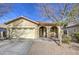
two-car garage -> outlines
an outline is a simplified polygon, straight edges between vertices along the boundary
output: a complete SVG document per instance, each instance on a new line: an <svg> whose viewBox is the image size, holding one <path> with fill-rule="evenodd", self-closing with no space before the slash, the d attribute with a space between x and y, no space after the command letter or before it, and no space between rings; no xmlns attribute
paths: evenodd
<svg viewBox="0 0 79 59"><path fill-rule="evenodd" d="M21 38L30 38L34 39L35 37L35 28L31 28L33 27L29 28L17 28L13 29L13 33L15 34L12 34L16 37Z"/></svg>

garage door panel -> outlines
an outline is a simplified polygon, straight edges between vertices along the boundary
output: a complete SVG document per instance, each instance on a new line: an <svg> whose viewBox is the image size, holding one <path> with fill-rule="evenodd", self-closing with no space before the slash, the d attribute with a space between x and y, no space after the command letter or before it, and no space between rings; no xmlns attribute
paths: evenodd
<svg viewBox="0 0 79 59"><path fill-rule="evenodd" d="M35 38L35 29L17 29L17 33L18 31L17 35L18 34L20 38Z"/></svg>

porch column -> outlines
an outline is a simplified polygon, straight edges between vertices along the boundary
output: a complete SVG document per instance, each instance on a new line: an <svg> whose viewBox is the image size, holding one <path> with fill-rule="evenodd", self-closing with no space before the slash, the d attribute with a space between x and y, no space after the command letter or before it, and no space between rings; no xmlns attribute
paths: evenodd
<svg viewBox="0 0 79 59"><path fill-rule="evenodd" d="M10 28L9 31L9 37L12 38L12 28Z"/></svg>
<svg viewBox="0 0 79 59"><path fill-rule="evenodd" d="M37 26L35 30L35 35L38 40L39 37L39 26Z"/></svg>
<svg viewBox="0 0 79 59"><path fill-rule="evenodd" d="M47 28L47 37L49 37L50 27L49 26L45 28Z"/></svg>
<svg viewBox="0 0 79 59"><path fill-rule="evenodd" d="M7 38L9 38L9 29L7 29Z"/></svg>
<svg viewBox="0 0 79 59"><path fill-rule="evenodd" d="M3 39L4 38L3 35L3 31L1 31L1 38Z"/></svg>
<svg viewBox="0 0 79 59"><path fill-rule="evenodd" d="M58 26L58 36L60 46L62 43L62 33L61 28L62 27Z"/></svg>

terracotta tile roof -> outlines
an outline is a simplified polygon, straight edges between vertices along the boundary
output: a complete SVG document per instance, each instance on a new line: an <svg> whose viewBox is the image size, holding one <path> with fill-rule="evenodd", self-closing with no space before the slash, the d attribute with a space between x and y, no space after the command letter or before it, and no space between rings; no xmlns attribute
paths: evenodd
<svg viewBox="0 0 79 59"><path fill-rule="evenodd" d="M38 22L39 25L46 26L52 26L54 24L50 23L42 22Z"/></svg>

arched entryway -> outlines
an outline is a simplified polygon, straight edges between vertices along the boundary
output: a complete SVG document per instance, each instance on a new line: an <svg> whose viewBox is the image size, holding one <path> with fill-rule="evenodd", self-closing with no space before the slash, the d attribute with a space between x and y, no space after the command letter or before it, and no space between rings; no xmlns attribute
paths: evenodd
<svg viewBox="0 0 79 59"><path fill-rule="evenodd" d="M50 30L51 34L52 32L56 34L55 37L58 37L58 28L55 26L51 27Z"/></svg>
<svg viewBox="0 0 79 59"><path fill-rule="evenodd" d="M39 28L39 37L47 37L47 28L42 26L42 27Z"/></svg>
<svg viewBox="0 0 79 59"><path fill-rule="evenodd" d="M8 37L7 36L7 30L4 28L0 28L0 38Z"/></svg>

